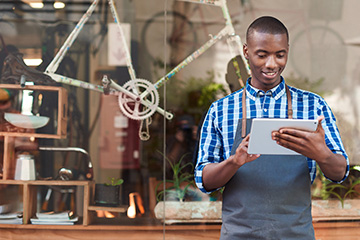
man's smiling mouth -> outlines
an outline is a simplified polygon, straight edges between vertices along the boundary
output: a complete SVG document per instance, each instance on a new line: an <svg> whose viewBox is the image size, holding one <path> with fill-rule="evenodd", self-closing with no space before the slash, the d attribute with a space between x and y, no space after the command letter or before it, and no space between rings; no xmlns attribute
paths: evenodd
<svg viewBox="0 0 360 240"><path fill-rule="evenodd" d="M272 77L276 75L277 73L277 71L273 72L264 72L262 73L268 77Z"/></svg>

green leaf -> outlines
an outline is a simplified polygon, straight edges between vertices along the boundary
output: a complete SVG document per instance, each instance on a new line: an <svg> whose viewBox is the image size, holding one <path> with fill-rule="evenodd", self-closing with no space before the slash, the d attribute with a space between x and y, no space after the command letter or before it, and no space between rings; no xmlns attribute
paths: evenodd
<svg viewBox="0 0 360 240"><path fill-rule="evenodd" d="M183 201L185 197L187 192L189 191L189 187L194 185L193 181L194 175L188 172L183 172L184 169L190 166L192 169L194 165L190 162L186 163L182 165L182 162L188 154L184 154L179 160L178 162L172 162L169 158L165 157L167 161L168 161L173 173L173 178L170 180L165 180L166 183L171 183L174 185L170 187L169 187L162 191L157 194L157 199L158 201L166 195L171 194L172 196L176 196L180 201ZM156 194L158 191L158 189L160 185L164 183L164 179L163 181L159 182L155 188ZM158 151L160 154L164 156L160 151Z"/></svg>

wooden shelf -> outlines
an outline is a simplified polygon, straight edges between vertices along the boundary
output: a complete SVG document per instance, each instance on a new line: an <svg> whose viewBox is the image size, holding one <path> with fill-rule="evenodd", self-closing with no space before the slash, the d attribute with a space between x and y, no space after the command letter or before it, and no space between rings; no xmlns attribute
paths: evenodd
<svg viewBox="0 0 360 240"><path fill-rule="evenodd" d="M0 84L0 88L5 89L9 89L21 91L25 90L53 92L57 94L58 100L58 108L56 121L57 123L57 127L56 132L52 133L42 133L20 132L0 132L0 136L17 137L28 137L43 138L60 139L66 137L67 129L67 105L68 101L67 98L68 96L66 88L55 86L29 85L22 87L17 84Z"/></svg>
<svg viewBox="0 0 360 240"><path fill-rule="evenodd" d="M100 206L92 205L90 206L88 206L88 210L91 211L95 211L99 210L113 212L125 213L127 210L127 208L128 206L111 207Z"/></svg>
<svg viewBox="0 0 360 240"><path fill-rule="evenodd" d="M82 225L88 225L90 221L88 208L90 204L90 197L91 197L90 193L93 186L95 182L89 181L68 181L46 180L32 181L10 180L0 180L0 185L16 185L23 186L22 190L23 192L23 224L30 224L30 218L34 216L38 210L37 207L37 187L40 186L65 186L63 187L69 186L73 187L74 186L78 186L83 187L82 192L83 190L83 212Z"/></svg>
<svg viewBox="0 0 360 240"><path fill-rule="evenodd" d="M57 94L58 102L58 106L56 119L52 119L52 121L56 121L57 129L52 133L37 133L33 131L25 131L25 129L17 128L16 131L11 130L7 131L0 131L0 136L3 136L4 140L4 146L2 164L3 166L2 179L7 180L15 179L14 178L16 161L15 142L16 137L39 138L61 139L66 137L67 129L67 93L66 89L62 87L52 86L26 85L25 87L15 84L0 84L0 88L5 89L9 89L21 91L27 90L36 91L46 91L53 92Z"/></svg>
<svg viewBox="0 0 360 240"><path fill-rule="evenodd" d="M31 185L40 185L59 186L86 186L92 184L92 182L90 181L69 181L49 180L34 180L30 181L16 180L0 180L0 184L19 185L26 185L24 184Z"/></svg>

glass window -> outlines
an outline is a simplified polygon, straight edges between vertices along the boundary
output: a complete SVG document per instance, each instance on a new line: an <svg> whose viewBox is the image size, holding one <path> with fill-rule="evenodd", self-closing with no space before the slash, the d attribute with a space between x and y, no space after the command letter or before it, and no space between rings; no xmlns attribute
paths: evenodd
<svg viewBox="0 0 360 240"><path fill-rule="evenodd" d="M354 0L303 1L216 0L109 0L65 0L61 1L42 1L43 5L33 6L31 1L6 1L0 5L0 35L2 42L0 54L0 124L1 152L0 211L8 207L9 201L2 197L10 193L18 196L10 212L23 212L22 222L29 225L37 213L70 211L80 219L74 224L101 226L127 234L142 234L152 236L179 237L197 239L220 236L221 223L222 189L210 194L203 193L194 184L194 168L197 162L198 142L202 123L211 103L241 89L250 75L248 64L243 54L247 26L258 16L269 15L279 18L288 27L290 50L286 69L282 74L289 85L317 93L327 101L334 113L351 165L351 177L340 186L327 182L318 169L317 177L312 187L313 205L324 198L340 198L340 203L353 205L347 198L355 198L357 194L359 125L358 106L358 73L359 41L352 25L357 19L356 6L360 4ZM31 125L44 116L52 120L43 127L21 126L27 131L10 131L1 125L9 123L2 109L10 100L14 100L13 107L22 118L31 116ZM14 181L17 157L22 154L29 154L34 158L36 180L25 184L22 180ZM358 216L347 216L337 219L315 215L314 227L318 237L335 232L322 232L321 223L331 224L335 220L350 223ZM66 95L36 89L43 85L64 89ZM3 84L16 85L17 94ZM108 191L114 194L107 199Z"/></svg>

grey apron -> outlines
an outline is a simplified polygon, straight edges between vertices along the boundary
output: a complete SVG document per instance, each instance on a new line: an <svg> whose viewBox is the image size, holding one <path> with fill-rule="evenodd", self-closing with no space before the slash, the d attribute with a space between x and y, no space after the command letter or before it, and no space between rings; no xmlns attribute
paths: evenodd
<svg viewBox="0 0 360 240"><path fill-rule="evenodd" d="M232 178L225 186L223 197L221 240L254 239L262 239L266 240L281 239L287 240L294 239L308 240L315 239L311 213L311 195L310 191L311 183L306 157L299 155L261 155L259 158L240 167ZM233 155L236 149L241 142L244 136L248 133L251 126L251 118L245 121L239 120L237 133L241 133L244 127L245 131L241 134L236 134L231 153ZM291 118L291 106L290 104L288 114ZM243 103L243 113L246 108ZM290 95L287 88L288 96L288 101Z"/></svg>

